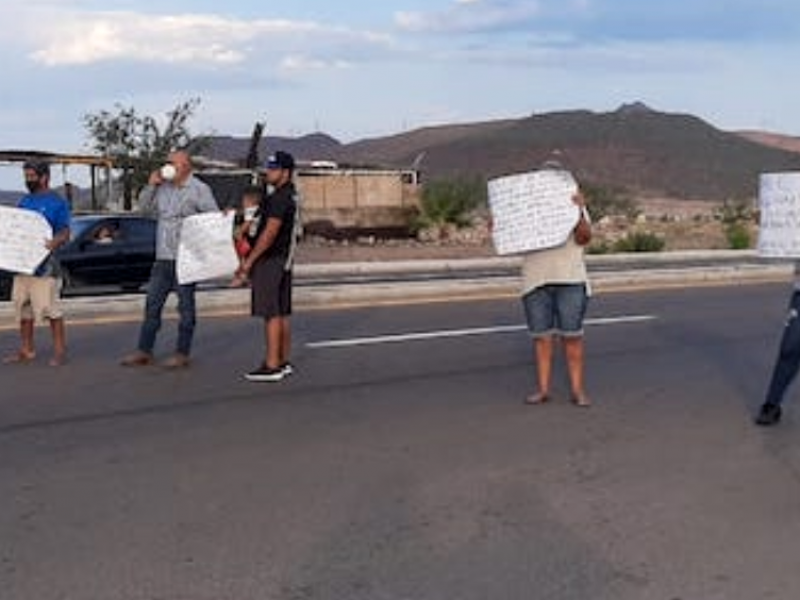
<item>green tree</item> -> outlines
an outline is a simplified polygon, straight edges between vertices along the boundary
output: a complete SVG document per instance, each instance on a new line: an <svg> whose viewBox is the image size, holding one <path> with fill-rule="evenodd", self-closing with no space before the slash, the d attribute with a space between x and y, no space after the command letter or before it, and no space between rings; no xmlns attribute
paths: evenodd
<svg viewBox="0 0 800 600"><path fill-rule="evenodd" d="M181 148L193 153L202 149L208 142L207 137L191 135L188 124L200 103L200 98L193 98L179 104L165 114L165 118L161 120L149 115L142 115L133 107L127 107L117 104L114 111L103 110L84 115L83 123L89 138L89 146L96 152L113 159L117 167L121 168L124 193L124 205L126 210L132 209L132 199L146 183L150 172L163 162L172 150Z"/></svg>
<svg viewBox="0 0 800 600"><path fill-rule="evenodd" d="M420 201L419 226L424 227L437 227L441 229L450 224L460 227L469 225L471 221L471 213L477 208L486 204L487 195L486 184L482 178L459 178L455 179L429 181L424 185Z"/></svg>

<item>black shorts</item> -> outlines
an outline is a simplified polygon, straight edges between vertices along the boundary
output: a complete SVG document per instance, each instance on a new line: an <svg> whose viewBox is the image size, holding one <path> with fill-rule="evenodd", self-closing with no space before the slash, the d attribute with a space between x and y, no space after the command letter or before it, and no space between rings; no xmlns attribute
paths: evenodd
<svg viewBox="0 0 800 600"><path fill-rule="evenodd" d="M285 268L286 258L275 258L257 261L253 266L250 274L251 280L251 315L267 319L277 317L290 316L292 309L292 271Z"/></svg>

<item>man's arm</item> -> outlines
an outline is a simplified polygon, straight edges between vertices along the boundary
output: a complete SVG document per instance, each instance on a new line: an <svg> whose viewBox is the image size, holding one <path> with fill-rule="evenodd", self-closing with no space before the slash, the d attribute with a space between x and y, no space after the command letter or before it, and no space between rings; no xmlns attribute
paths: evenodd
<svg viewBox="0 0 800 600"><path fill-rule="evenodd" d="M69 227L64 227L49 240L46 240L45 245L48 250L53 251L62 246L68 242L70 238L70 231Z"/></svg>
<svg viewBox="0 0 800 600"><path fill-rule="evenodd" d="M147 185L144 186L137 197L137 202L138 212L143 215L152 217L157 216L158 210L157 198L159 186L165 182L159 170L155 170L150 174Z"/></svg>
<svg viewBox="0 0 800 600"><path fill-rule="evenodd" d="M588 212L583 194L579 190L573 198L573 202L579 206L580 210L580 216L578 222L573 230L575 240L578 245L583 246L588 245L592 238L591 223L589 217Z"/></svg>
<svg viewBox="0 0 800 600"><path fill-rule="evenodd" d="M137 198L137 212L146 216L155 216L157 212L157 207L156 196L158 191L158 187L149 183L142 188Z"/></svg>
<svg viewBox="0 0 800 600"><path fill-rule="evenodd" d="M67 243L70 238L70 230L71 212L65 201L58 211L53 224L54 234L52 238L46 241L45 245L48 250L52 251Z"/></svg>
<svg viewBox="0 0 800 600"><path fill-rule="evenodd" d="M209 186L203 182L197 182L200 184L196 186L197 193L195 197L196 209L199 212L211 212L220 210L219 206Z"/></svg>
<svg viewBox="0 0 800 600"><path fill-rule="evenodd" d="M259 236L253 248L237 271L237 275L243 276L247 276L256 260L268 250L273 244L280 230L282 224L282 220L274 217L269 217L263 231Z"/></svg>

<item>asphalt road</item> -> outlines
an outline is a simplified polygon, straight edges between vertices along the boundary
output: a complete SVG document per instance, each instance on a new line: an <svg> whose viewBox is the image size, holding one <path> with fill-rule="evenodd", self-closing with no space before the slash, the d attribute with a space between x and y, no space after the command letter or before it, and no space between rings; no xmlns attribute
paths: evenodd
<svg viewBox="0 0 800 600"><path fill-rule="evenodd" d="M195 365L189 371L126 370L115 364L135 340L135 323L74 327L69 331L73 359L65 369L49 369L44 363L0 367L0 597L4 600L490 600L717 600L793 599L800 596L796 550L800 531L800 406L790 407L781 427L765 431L750 424L771 368L789 289L785 284L600 295L590 307L587 380L596 405L587 411L567 403L560 368L556 403L530 408L521 402L534 383L529 344L517 302L505 300L299 313L295 318L297 375L281 384L248 384L240 375L257 363L261 343L257 324L246 318L204 318L198 332ZM14 349L14 334L1 332L0 350ZM166 350L173 338L174 323L167 323L162 339ZM38 330L44 355L48 332Z"/></svg>

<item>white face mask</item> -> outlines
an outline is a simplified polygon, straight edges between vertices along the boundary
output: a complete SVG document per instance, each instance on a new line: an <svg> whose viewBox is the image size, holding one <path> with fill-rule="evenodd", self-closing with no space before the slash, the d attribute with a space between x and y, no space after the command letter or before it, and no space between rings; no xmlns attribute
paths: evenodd
<svg viewBox="0 0 800 600"><path fill-rule="evenodd" d="M161 167L160 172L161 177L166 181L173 181L177 173L175 166L171 164L166 164Z"/></svg>
<svg viewBox="0 0 800 600"><path fill-rule="evenodd" d="M258 210L258 206L249 206L244 208L243 216L245 220L252 220L255 216L256 211Z"/></svg>

